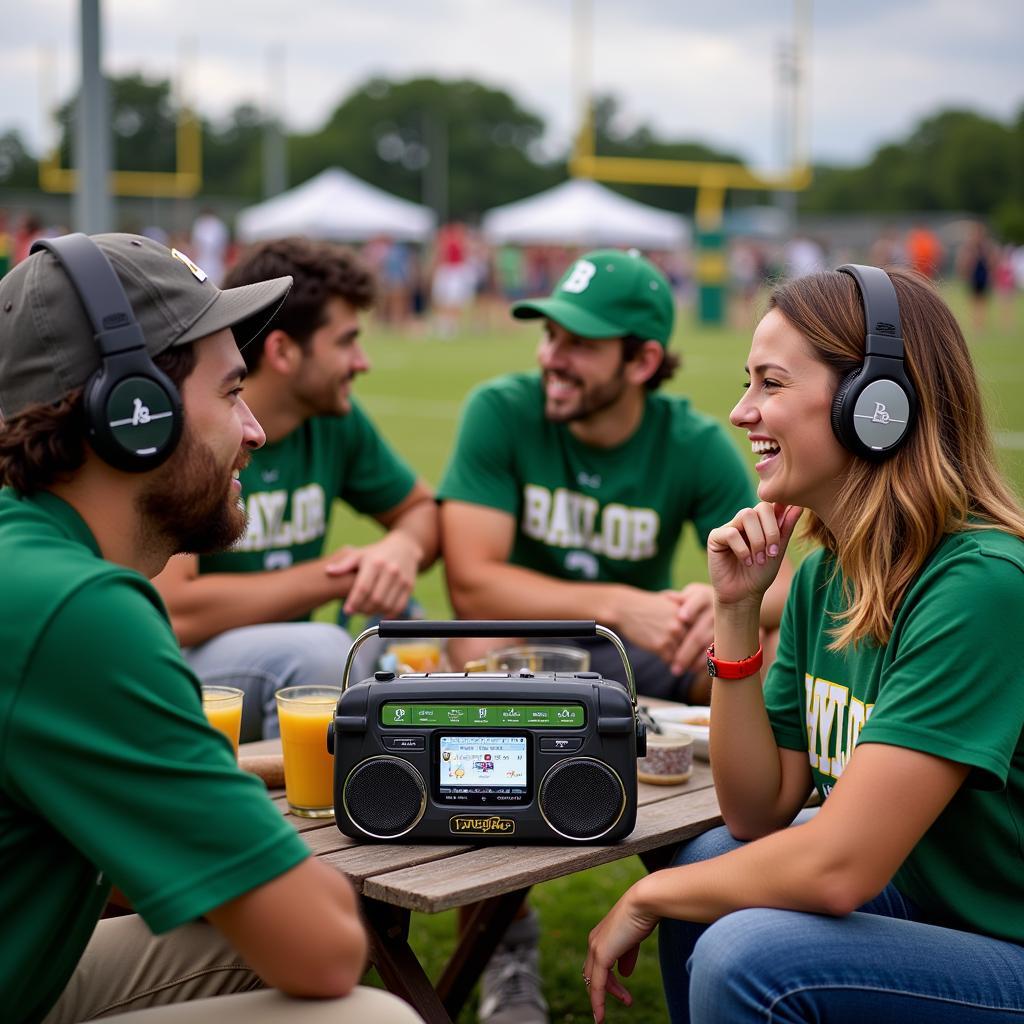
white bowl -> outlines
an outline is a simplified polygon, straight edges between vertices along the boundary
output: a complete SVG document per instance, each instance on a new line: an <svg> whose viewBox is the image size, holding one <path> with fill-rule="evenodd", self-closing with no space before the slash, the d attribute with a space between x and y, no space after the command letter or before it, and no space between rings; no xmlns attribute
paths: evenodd
<svg viewBox="0 0 1024 1024"><path fill-rule="evenodd" d="M703 760L708 760L709 725L705 724L709 718L710 710L707 706L692 706L680 704L672 707L650 708L650 714L666 733L685 734L692 738L694 755Z"/></svg>

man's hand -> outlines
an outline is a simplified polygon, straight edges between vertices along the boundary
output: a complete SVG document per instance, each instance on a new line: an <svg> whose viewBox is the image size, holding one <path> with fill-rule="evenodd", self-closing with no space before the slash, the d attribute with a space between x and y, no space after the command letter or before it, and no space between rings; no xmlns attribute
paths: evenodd
<svg viewBox="0 0 1024 1024"><path fill-rule="evenodd" d="M324 570L328 576L337 577L355 573L355 578L344 604L345 614L379 615L388 618L398 617L405 609L412 591L423 552L418 542L403 531L397 529L391 531L378 541L360 548L347 548L338 553L338 557L328 560Z"/></svg>
<svg viewBox="0 0 1024 1024"><path fill-rule="evenodd" d="M703 654L714 638L714 627L713 590L710 584L692 583L683 588L679 593L678 617L685 630L683 639L672 656L670 664L673 676L704 664Z"/></svg>
<svg viewBox="0 0 1024 1024"><path fill-rule="evenodd" d="M656 654L666 662L671 662L684 638L687 629L680 615L680 609L683 604L682 592L670 591L651 592L625 586L616 597L616 622L619 630L627 640Z"/></svg>

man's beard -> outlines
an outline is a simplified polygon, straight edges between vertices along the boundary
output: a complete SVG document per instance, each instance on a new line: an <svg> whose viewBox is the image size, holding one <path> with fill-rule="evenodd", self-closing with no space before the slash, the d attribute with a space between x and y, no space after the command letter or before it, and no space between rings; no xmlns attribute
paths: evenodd
<svg viewBox="0 0 1024 1024"><path fill-rule="evenodd" d="M246 514L232 486L231 470L249 462L248 452L243 452L231 467L219 466L211 449L186 429L180 447L167 463L155 472L154 478L136 501L146 531L157 535L171 547L173 553L206 554L230 548L243 534L246 527Z"/></svg>
<svg viewBox="0 0 1024 1024"><path fill-rule="evenodd" d="M603 383L580 388L575 406L564 410L552 408L545 397L545 415L548 420L554 422L577 422L586 420L606 410L618 402L626 387L621 365L615 377ZM582 384L579 378L562 374L578 387Z"/></svg>
<svg viewBox="0 0 1024 1024"><path fill-rule="evenodd" d="M342 381L318 375L314 366L310 361L293 385L294 393L301 403L304 414L308 417L342 417L350 414L352 406L352 386L357 374L351 373ZM342 395L341 388L346 385L350 389Z"/></svg>

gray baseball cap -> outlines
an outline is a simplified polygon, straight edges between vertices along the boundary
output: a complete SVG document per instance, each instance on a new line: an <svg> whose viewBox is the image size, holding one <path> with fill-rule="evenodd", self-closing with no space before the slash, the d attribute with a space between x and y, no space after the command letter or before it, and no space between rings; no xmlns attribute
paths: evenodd
<svg viewBox="0 0 1024 1024"><path fill-rule="evenodd" d="M54 403L85 383L100 366L100 354L90 320L72 282L51 251L35 251L0 280L0 416L9 418L33 403ZM290 289L292 277L283 277L221 291L186 255L145 237L121 233L91 235L116 272L145 338L147 351L154 357L171 347L192 342L228 327L234 329L239 347L252 339L274 315Z"/></svg>

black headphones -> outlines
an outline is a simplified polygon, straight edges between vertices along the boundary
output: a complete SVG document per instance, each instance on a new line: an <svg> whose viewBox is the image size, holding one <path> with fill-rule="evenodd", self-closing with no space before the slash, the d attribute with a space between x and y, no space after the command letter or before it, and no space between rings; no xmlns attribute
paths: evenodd
<svg viewBox="0 0 1024 1024"><path fill-rule="evenodd" d="M916 417L918 402L915 390L905 370L903 345L897 296L891 280L885 270L867 265L845 264L836 269L854 278L863 304L866 332L864 361L860 367L848 373L840 383L831 407L831 425L836 437L845 448L867 460L881 461L896 453L910 435Z"/></svg>
<svg viewBox="0 0 1024 1024"><path fill-rule="evenodd" d="M145 339L118 276L100 248L86 234L76 233L57 238L36 240L30 248L32 253L45 249L53 253L71 281L89 317L103 362L85 384L83 402L90 445L105 462L125 472L144 472L159 466L173 453L182 433L183 409L179 391L171 380L154 364L145 346Z"/></svg>

